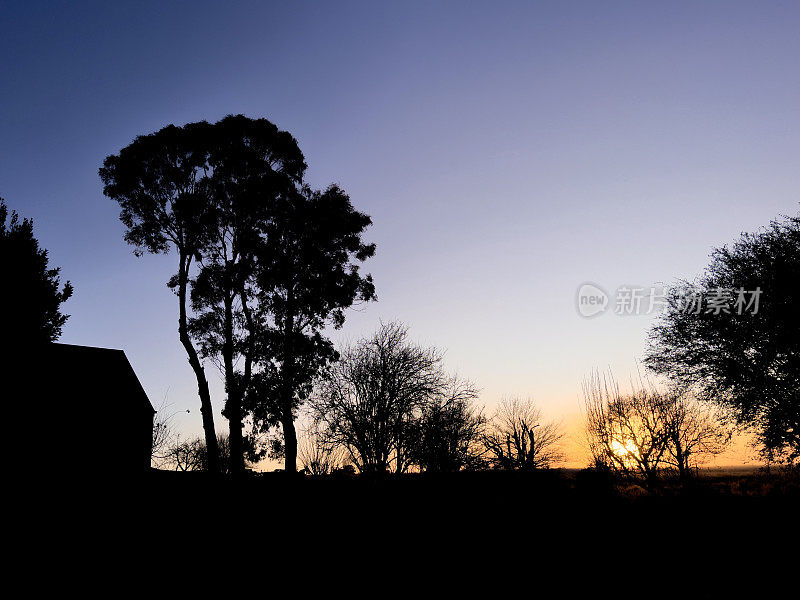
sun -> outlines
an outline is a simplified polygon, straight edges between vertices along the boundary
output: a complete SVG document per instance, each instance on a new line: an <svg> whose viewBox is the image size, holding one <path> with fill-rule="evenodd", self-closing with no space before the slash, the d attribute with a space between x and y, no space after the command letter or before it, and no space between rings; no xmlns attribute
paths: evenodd
<svg viewBox="0 0 800 600"><path fill-rule="evenodd" d="M630 440L613 440L611 444L611 448L614 454L620 459L625 462L632 462L638 455L638 450L635 444Z"/></svg>

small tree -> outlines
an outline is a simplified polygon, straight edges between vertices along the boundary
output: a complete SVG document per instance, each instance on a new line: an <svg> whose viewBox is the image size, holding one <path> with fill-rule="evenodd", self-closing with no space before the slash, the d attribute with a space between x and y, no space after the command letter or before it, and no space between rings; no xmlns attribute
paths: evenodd
<svg viewBox="0 0 800 600"><path fill-rule="evenodd" d="M732 437L732 430L721 416L712 408L704 406L686 391L674 390L666 394L664 406L667 441L667 452L663 459L666 464L677 471L681 480L685 480L704 462L710 458L723 452L729 444Z"/></svg>
<svg viewBox="0 0 800 600"><path fill-rule="evenodd" d="M642 389L627 395L621 394L616 382L602 382L596 378L585 385L584 391L587 415L587 435L594 465L609 469L628 478L644 480L649 486L656 483L668 443L666 416L662 406L663 400L662 395Z"/></svg>
<svg viewBox="0 0 800 600"><path fill-rule="evenodd" d="M483 441L488 454L488 459L492 468L507 469L532 470L549 467L563 460L563 453L561 449L561 442L564 436L559 425L551 422L544 422L540 411L530 399L511 398L502 400L495 414L489 422Z"/></svg>
<svg viewBox="0 0 800 600"><path fill-rule="evenodd" d="M172 443L176 435L174 430L173 423L174 414L170 413L166 402L162 402L156 410L153 421L153 427L151 451L151 466L154 468L160 468L166 460Z"/></svg>
<svg viewBox="0 0 800 600"><path fill-rule="evenodd" d="M15 211L8 222L8 208L0 197L0 278L3 282L4 290L0 297L1 310L6 319L4 327L5 332L12 344L36 344L55 341L61 334L62 328L69 316L60 312L61 304L71 297L73 290L69 280L61 287L59 276L60 268L49 268L47 250L41 249L33 233L33 222L28 219L21 220Z"/></svg>
<svg viewBox="0 0 800 600"><path fill-rule="evenodd" d="M342 467L346 460L346 452L340 447L332 443L324 431L320 431L319 423L312 422L301 428L298 443L298 459L303 471L312 475L327 475Z"/></svg>
<svg viewBox="0 0 800 600"><path fill-rule="evenodd" d="M168 447L161 465L175 471L202 471L207 469L207 456L203 438L193 438L188 440L182 441L179 437L175 437L173 441Z"/></svg>
<svg viewBox="0 0 800 600"><path fill-rule="evenodd" d="M175 429L174 420L176 415L190 412L188 409L184 411L175 411L165 398L161 403L156 410L153 421L153 430L151 452L151 466L154 468L168 468L170 455L178 435Z"/></svg>
<svg viewBox="0 0 800 600"><path fill-rule="evenodd" d="M730 432L714 414L705 410L684 392L676 388L662 391L642 383L627 394L622 393L613 378L601 378L598 374L594 374L583 384L587 415L587 438L595 466L610 470L627 478L643 480L650 487L656 485L663 470L675 469L683 480L705 459L723 451L731 437Z"/></svg>
<svg viewBox="0 0 800 600"><path fill-rule="evenodd" d="M210 471L209 457L204 437L196 437L181 441L180 436L174 436L165 453L165 457L161 462L161 468L179 471ZM221 473L230 473L230 444L228 435L220 434L217 439L217 447L219 452ZM244 437L245 456L254 462L261 458L254 445L252 437Z"/></svg>
<svg viewBox="0 0 800 600"><path fill-rule="evenodd" d="M454 377L443 393L430 399L423 405L420 416L410 423L411 433L409 447L410 461L422 471L429 472L455 472L464 469L476 469L482 467L484 450L481 442L486 420L481 412L474 404L479 392L470 382Z"/></svg>

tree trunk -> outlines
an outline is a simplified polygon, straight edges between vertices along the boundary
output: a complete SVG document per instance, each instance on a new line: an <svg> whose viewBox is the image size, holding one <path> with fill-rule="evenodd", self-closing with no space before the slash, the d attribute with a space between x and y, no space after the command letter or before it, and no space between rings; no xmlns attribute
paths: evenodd
<svg viewBox="0 0 800 600"><path fill-rule="evenodd" d="M245 472L244 458L244 450L242 424L242 413L241 400L237 389L229 393L226 411L229 420L230 466L231 473L239 475Z"/></svg>
<svg viewBox="0 0 800 600"><path fill-rule="evenodd" d="M679 479L681 482L685 482L687 478L687 461L681 444L679 438L676 437L675 442L675 449L676 461L679 473Z"/></svg>
<svg viewBox="0 0 800 600"><path fill-rule="evenodd" d="M178 288L179 304L179 334L180 340L187 354L189 362L194 372L196 377L201 405L201 413L207 452L207 469L213 473L219 473L219 453L209 388L208 382L194 346L188 333L187 314L186 305L187 297L188 274L191 261L191 256L180 255L180 262Z"/></svg>
<svg viewBox="0 0 800 600"><path fill-rule="evenodd" d="M229 421L230 471L233 475L241 475L245 471L243 449L241 393L236 378L233 359L233 300L230 290L230 286L226 286L226 295L224 309L224 332L223 357L225 373L227 397L225 414Z"/></svg>
<svg viewBox="0 0 800 600"><path fill-rule="evenodd" d="M291 296L287 300L288 307L287 314L284 324L283 337L282 393L281 420L284 436L285 473L296 474L297 446L297 438L293 420L294 379L293 375L294 359L292 336L294 332L294 316L291 309Z"/></svg>
<svg viewBox="0 0 800 600"><path fill-rule="evenodd" d="M284 358L282 367L281 416L281 421L284 437L284 442L285 472L293 474L296 473L297 449L297 438L292 411L294 394L292 372L292 356L288 339L284 339Z"/></svg>
<svg viewBox="0 0 800 600"><path fill-rule="evenodd" d="M285 464L284 468L286 473L292 474L296 474L297 450L297 437L291 410L291 401L289 401L288 406L284 405L282 424L284 434Z"/></svg>

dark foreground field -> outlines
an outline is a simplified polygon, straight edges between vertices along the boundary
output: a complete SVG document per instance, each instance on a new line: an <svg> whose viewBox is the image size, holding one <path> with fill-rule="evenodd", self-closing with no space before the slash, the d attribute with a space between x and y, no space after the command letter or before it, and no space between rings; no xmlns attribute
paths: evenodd
<svg viewBox="0 0 800 600"><path fill-rule="evenodd" d="M434 527L467 527L477 529L532 524L542 528L606 525L615 521L619 526L651 522L702 522L706 527L727 520L765 522L796 516L800 505L800 479L796 473L724 471L697 476L689 484L667 479L654 489L587 470L563 469L530 473L518 472L465 472L449 474L412 474L382 477L354 476L288 477L283 473L250 474L240 480L197 473L152 471L143 477L112 482L90 481L88 503L103 512L156 521L203 523L205 513L215 520L273 520L275 526L342 528L423 524Z"/></svg>
<svg viewBox="0 0 800 600"><path fill-rule="evenodd" d="M483 507L520 506L554 503L572 506L597 503L620 507L679 506L696 502L724 505L773 506L800 501L800 474L777 469L769 470L744 468L706 471L684 483L667 477L649 488L641 482L625 480L591 470L561 469L532 472L506 471L465 472L442 474L408 474L379 477L363 475L289 476L281 472L248 474L239 480L226 476L213 476L198 472L179 472L152 470L143 477L109 479L104 477L80 476L89 487L116 493L107 499L111 502L143 502L143 507L179 506L197 499L225 503L229 501L265 505L292 505L299 509L324 505L340 507L345 512L382 510L386 507L405 507L410 511L479 509Z"/></svg>
<svg viewBox="0 0 800 600"><path fill-rule="evenodd" d="M72 478L59 482L39 481L39 490L26 506L45 516L48 528L65 540L98 535L104 540L95 546L125 552L175 552L184 559L204 547L234 548L238 558L276 556L283 560L349 560L366 555L379 561L388 547L393 553L414 552L406 558L413 561L445 554L469 560L486 555L524 560L539 555L566 561L567 566L589 564L595 556L641 558L670 554L678 561L690 556L749 556L770 552L795 561L797 555L798 509L800 505L800 483L796 474L730 472L698 477L689 486L669 481L656 491L589 471L555 470L534 473L486 472L375 478L360 476L290 478L281 473L253 474L239 480L202 474L152 471L143 477L110 481L99 478Z"/></svg>
<svg viewBox="0 0 800 600"><path fill-rule="evenodd" d="M471 504L476 509L479 502L502 505L511 502L553 501L575 503L602 501L623 506L654 503L679 504L703 499L721 503L759 502L776 503L800 499L800 473L776 469L768 470L744 467L703 471L686 482L667 477L649 487L641 482L625 480L589 469L560 469L531 472L513 471L494 471L389 475L381 477L364 475L288 476L282 472L250 473L238 481L228 476L214 477L198 472L151 471L143 478L130 481L134 489L152 496L195 494L251 496L266 502L276 502L283 494L302 504L322 498L333 503L373 503L379 506L408 503L422 507L430 503L451 502Z"/></svg>

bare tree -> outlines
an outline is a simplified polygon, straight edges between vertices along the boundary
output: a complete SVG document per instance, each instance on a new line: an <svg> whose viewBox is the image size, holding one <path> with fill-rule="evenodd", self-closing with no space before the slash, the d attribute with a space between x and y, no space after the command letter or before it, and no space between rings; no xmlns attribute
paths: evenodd
<svg viewBox="0 0 800 600"><path fill-rule="evenodd" d="M167 450L164 462L171 469L177 471L193 471L204 470L205 464L205 454L204 441L200 438L194 438L183 441L177 436Z"/></svg>
<svg viewBox="0 0 800 600"><path fill-rule="evenodd" d="M478 396L478 391L472 383L454 376L442 393L430 399L423 407L420 416L411 423L411 435L410 454L411 461L422 471L431 472L453 472L465 469L476 469L483 465L484 448L481 443L486 421L481 409L477 408L474 403Z"/></svg>
<svg viewBox="0 0 800 600"><path fill-rule="evenodd" d="M540 411L531 399L510 398L502 400L495 414L489 422L487 430L483 438L483 442L488 454L490 464L493 468L531 470L550 467L562 461L564 457L561 446L564 434L557 423L543 421Z"/></svg>
<svg viewBox="0 0 800 600"><path fill-rule="evenodd" d="M732 430L716 408L701 402L687 393L676 389L667 394L664 407L666 411L667 442L667 452L664 458L666 464L677 471L681 479L685 480L706 460L723 452L729 444L732 437Z"/></svg>
<svg viewBox="0 0 800 600"><path fill-rule="evenodd" d="M409 341L407 326L393 322L381 325L374 335L344 349L340 358L319 383L315 399L310 404L313 418L326 434L327 441L344 448L360 472L406 472L412 462L409 449L412 437L412 424L428 401L445 393L450 381L442 370L442 352L435 348L424 348Z"/></svg>
<svg viewBox="0 0 800 600"><path fill-rule="evenodd" d="M165 412L160 408L156 413L154 417L151 452L151 466L154 468L160 468L167 459L170 442L174 436L171 420L172 416Z"/></svg>
<svg viewBox="0 0 800 600"><path fill-rule="evenodd" d="M642 479L650 486L655 484L664 470L675 469L683 479L705 458L722 451L730 439L730 432L716 415L702 407L694 400L677 388L665 391L658 390L655 386L640 382L627 394L622 394L613 377L602 377L593 373L583 385L587 414L587 436L594 463L629 478Z"/></svg>
<svg viewBox="0 0 800 600"><path fill-rule="evenodd" d="M642 388L626 395L622 394L616 381L610 375L607 379L594 372L584 383L584 393L587 415L587 436L594 463L629 478L639 478L652 485L657 479L662 460L667 450L666 414L663 406L664 398L655 391Z"/></svg>
<svg viewBox="0 0 800 600"><path fill-rule="evenodd" d="M301 427L298 445L298 458L303 471L312 475L326 475L343 466L346 462L346 450L332 442L322 429L320 424L313 421Z"/></svg>
<svg viewBox="0 0 800 600"><path fill-rule="evenodd" d="M177 414L185 412L190 413L188 409L184 411L174 411L171 404L167 402L165 398L158 407L154 416L151 452L151 466L154 468L165 468L168 466L170 451L177 436L174 425L174 419Z"/></svg>
<svg viewBox="0 0 800 600"><path fill-rule="evenodd" d="M182 440L176 435L168 446L162 463L162 467L177 471L209 471L209 457L204 437L198 437ZM229 437L223 433L217 436L218 455L223 461L229 457L230 448ZM223 473L229 472L229 462L221 462L220 466Z"/></svg>

